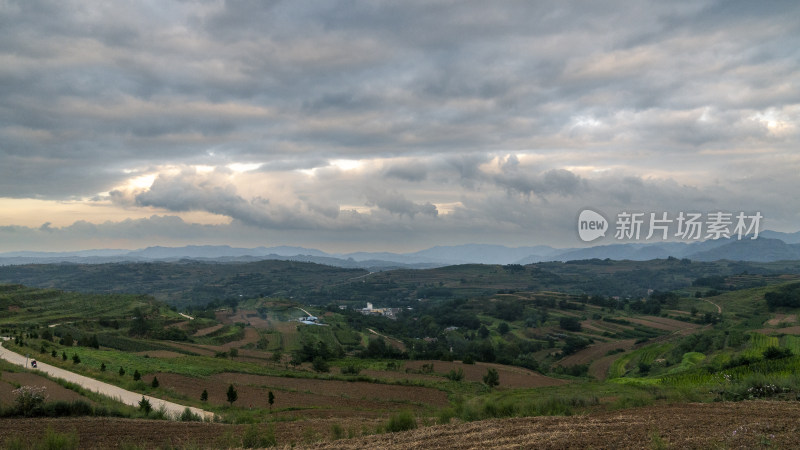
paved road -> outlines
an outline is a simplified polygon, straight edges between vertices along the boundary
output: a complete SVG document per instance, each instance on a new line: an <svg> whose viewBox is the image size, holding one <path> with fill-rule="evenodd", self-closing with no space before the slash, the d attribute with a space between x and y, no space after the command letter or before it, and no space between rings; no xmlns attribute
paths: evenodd
<svg viewBox="0 0 800 450"><path fill-rule="evenodd" d="M37 362L38 368L33 370L38 370L51 376L77 384L86 389L115 399L128 405L137 406L143 395L69 371L41 362ZM163 406L170 416L177 417L185 410L186 406L149 396L143 396L149 400L154 410L158 410ZM26 367L27 361L26 357L2 347L2 341L0 341L0 358L19 366ZM191 411L208 421L214 420L214 413L193 407L189 407Z"/></svg>

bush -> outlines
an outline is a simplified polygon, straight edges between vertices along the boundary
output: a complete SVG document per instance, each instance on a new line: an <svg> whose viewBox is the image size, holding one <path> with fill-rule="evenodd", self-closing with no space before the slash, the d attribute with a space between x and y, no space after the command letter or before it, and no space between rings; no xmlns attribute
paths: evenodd
<svg viewBox="0 0 800 450"><path fill-rule="evenodd" d="M345 433L343 427L337 423L335 423L331 425L331 436L332 440L336 440L341 439L345 437Z"/></svg>
<svg viewBox="0 0 800 450"><path fill-rule="evenodd" d="M357 375L360 373L360 369L353 364L348 365L341 368L341 374L348 375Z"/></svg>
<svg viewBox="0 0 800 450"><path fill-rule="evenodd" d="M330 372L330 367L327 361L321 357L318 356L313 359L312 366L313 370L317 372Z"/></svg>
<svg viewBox="0 0 800 450"><path fill-rule="evenodd" d="M792 356L792 351L787 348L782 348L771 346L763 351L763 355L765 359L779 359L788 357Z"/></svg>
<svg viewBox="0 0 800 450"><path fill-rule="evenodd" d="M76 400L71 402L58 401L53 404L54 406L53 411L58 416L92 416L94 412L91 405L87 402L83 400ZM50 403L46 407L49 413L50 407L49 409Z"/></svg>
<svg viewBox="0 0 800 450"><path fill-rule="evenodd" d="M386 426L386 432L397 432L410 430L415 429L417 425L414 417L412 413L408 411L403 411L391 417L390 418Z"/></svg>
<svg viewBox="0 0 800 450"><path fill-rule="evenodd" d="M38 416L43 414L43 406L47 397L44 387L23 386L13 391L12 391L16 396L14 403L14 409L15 413L23 416L30 417Z"/></svg>
<svg viewBox="0 0 800 450"><path fill-rule="evenodd" d="M459 368L457 369L459 370L451 369L445 376L452 381L459 381L463 380L464 376L464 372L463 369Z"/></svg>
<svg viewBox="0 0 800 450"><path fill-rule="evenodd" d="M66 433L60 433L56 432L49 427L48 427L41 442L35 447L45 449L57 449L62 450L79 449L79 439L76 432Z"/></svg>
<svg viewBox="0 0 800 450"><path fill-rule="evenodd" d="M496 369L492 368L488 368L486 373L483 377L483 382L490 388L492 388L499 385L499 375Z"/></svg>
<svg viewBox="0 0 800 450"><path fill-rule="evenodd" d="M179 420L185 422L193 421L197 422L201 422L203 420L202 419L199 415L192 412L189 407L186 407L182 413L179 417Z"/></svg>
<svg viewBox="0 0 800 450"><path fill-rule="evenodd" d="M247 448L258 448L271 447L276 445L277 441L275 437L274 430L272 427L267 428L264 432L261 432L256 424L250 424L245 431L242 437L242 447Z"/></svg>

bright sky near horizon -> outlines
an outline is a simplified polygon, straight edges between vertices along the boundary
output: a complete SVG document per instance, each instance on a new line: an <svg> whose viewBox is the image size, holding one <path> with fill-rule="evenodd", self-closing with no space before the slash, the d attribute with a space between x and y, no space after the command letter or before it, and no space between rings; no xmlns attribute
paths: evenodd
<svg viewBox="0 0 800 450"><path fill-rule="evenodd" d="M800 221L800 25L800 3L792 1L493 2L407 1L74 1L0 0L0 251L146 247L152 245L225 244L240 246L300 245L330 251L412 251L438 244L489 243L517 246L529 245L578 246L575 218L587 206L612 215L620 211L742 211L763 214L762 230L798 231Z"/></svg>

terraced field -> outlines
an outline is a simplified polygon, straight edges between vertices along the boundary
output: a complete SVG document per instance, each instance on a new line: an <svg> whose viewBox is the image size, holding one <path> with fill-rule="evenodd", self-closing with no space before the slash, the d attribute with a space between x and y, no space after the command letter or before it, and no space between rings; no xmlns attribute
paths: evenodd
<svg viewBox="0 0 800 450"><path fill-rule="evenodd" d="M323 443L307 447L317 449L354 449L371 448L394 449L420 448L485 449L535 448L540 449L618 449L673 448L703 449L714 448L797 448L797 434L800 429L800 410L794 403L780 402L752 401L735 403L689 404L639 408L572 417L538 417L488 420L459 424L430 427L404 432Z"/></svg>

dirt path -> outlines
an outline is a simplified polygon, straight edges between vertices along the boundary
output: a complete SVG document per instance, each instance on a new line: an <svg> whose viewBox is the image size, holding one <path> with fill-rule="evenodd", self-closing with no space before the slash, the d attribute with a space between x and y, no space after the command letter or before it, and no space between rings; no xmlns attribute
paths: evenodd
<svg viewBox="0 0 800 450"><path fill-rule="evenodd" d="M137 406L143 395L131 391L56 367L39 361L37 370L56 378L62 379L79 385L84 388L115 399L123 403L133 406ZM154 410L158 410L163 406L172 417L178 417L185 410L186 406L149 396L144 396L151 404ZM24 356L4 348L0 341L0 357L10 363L24 367L28 364L28 359ZM191 411L208 421L213 420L214 414L194 407L188 407Z"/></svg>
<svg viewBox="0 0 800 450"><path fill-rule="evenodd" d="M712 301L705 298L701 299L709 303L710 303L716 307L718 311L718 314L722 314L722 310L721 306Z"/></svg>

